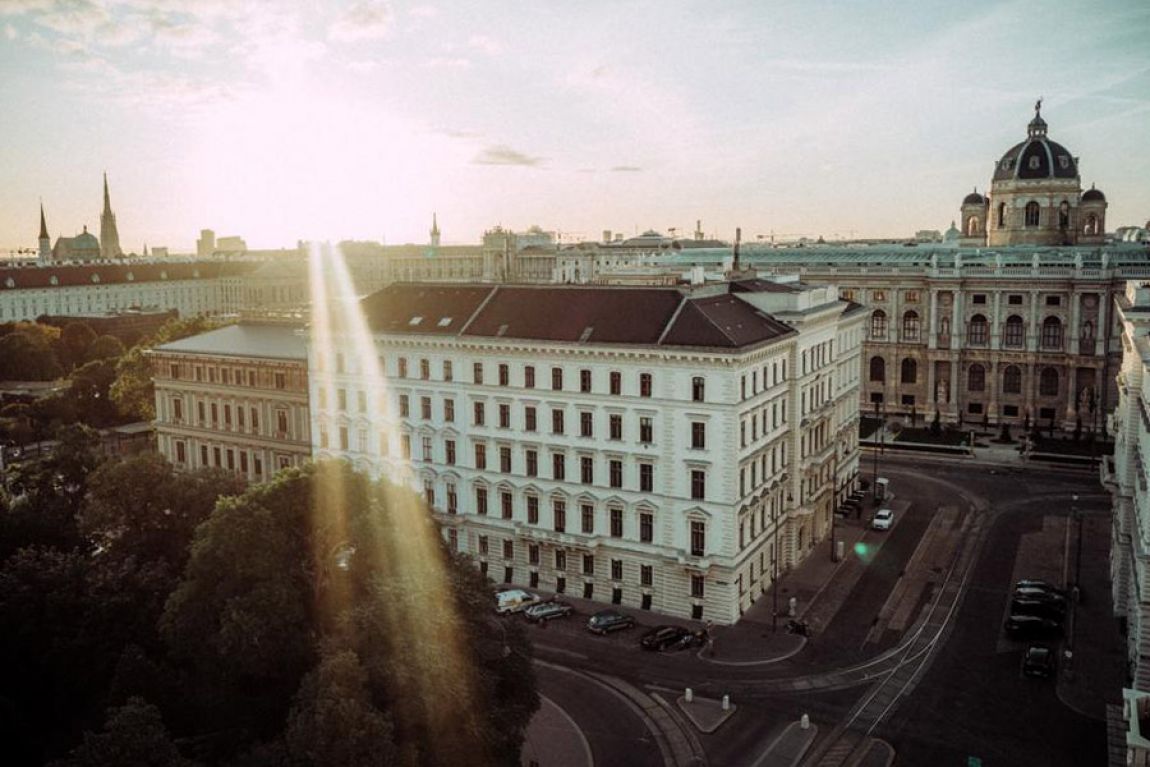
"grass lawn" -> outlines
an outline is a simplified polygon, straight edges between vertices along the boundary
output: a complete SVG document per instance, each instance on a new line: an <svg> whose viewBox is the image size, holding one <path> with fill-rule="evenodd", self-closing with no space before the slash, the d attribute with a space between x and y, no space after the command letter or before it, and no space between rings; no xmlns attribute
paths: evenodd
<svg viewBox="0 0 1150 767"><path fill-rule="evenodd" d="M930 428L916 428L904 427L899 433L896 441L954 446L960 446L969 445L969 437L968 432L942 429L937 436L931 432Z"/></svg>

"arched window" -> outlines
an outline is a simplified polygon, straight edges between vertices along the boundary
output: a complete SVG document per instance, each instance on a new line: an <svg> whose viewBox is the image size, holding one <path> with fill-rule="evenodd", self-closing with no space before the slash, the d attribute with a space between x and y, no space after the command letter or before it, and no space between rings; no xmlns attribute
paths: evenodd
<svg viewBox="0 0 1150 767"><path fill-rule="evenodd" d="M1039 391L1040 395L1045 396L1057 396L1059 392L1059 374L1056 368L1050 367L1046 367L1040 372Z"/></svg>
<svg viewBox="0 0 1150 767"><path fill-rule="evenodd" d="M901 382L904 384L915 384L917 381L917 363L912 358L903 358L901 365Z"/></svg>
<svg viewBox="0 0 1150 767"><path fill-rule="evenodd" d="M876 311L872 314L871 325L871 338L885 338L887 331L887 318L885 312L881 309Z"/></svg>
<svg viewBox="0 0 1150 767"><path fill-rule="evenodd" d="M919 341L919 329L920 325L919 316L916 311L907 311L903 316L902 339L904 342L911 341Z"/></svg>
<svg viewBox="0 0 1150 767"><path fill-rule="evenodd" d="M999 203L998 208L998 213L997 224L998 228L1005 228L1006 224L1006 207L1005 203Z"/></svg>
<svg viewBox="0 0 1150 767"><path fill-rule="evenodd" d="M1094 235L1098 234L1099 226L1097 216L1093 214L1087 216L1084 227L1084 234L1089 235Z"/></svg>
<svg viewBox="0 0 1150 767"><path fill-rule="evenodd" d="M1005 326L1003 341L1004 346L1014 348L1021 348L1024 343L1024 327L1022 318L1017 315L1012 315L1007 320Z"/></svg>
<svg viewBox="0 0 1150 767"><path fill-rule="evenodd" d="M980 219L976 216L972 216L968 219L967 230L967 236L973 236L980 234Z"/></svg>
<svg viewBox="0 0 1150 767"><path fill-rule="evenodd" d="M1002 389L1004 394L1020 394L1022 389L1022 377L1020 368L1014 365L1011 365L1006 367L1003 373Z"/></svg>
<svg viewBox="0 0 1150 767"><path fill-rule="evenodd" d="M1064 230L1069 228L1069 203L1065 200L1061 202L1059 209L1059 227Z"/></svg>
<svg viewBox="0 0 1150 767"><path fill-rule="evenodd" d="M870 364L870 369L869 380L873 382L885 382L885 361L883 357L879 356L871 357Z"/></svg>
<svg viewBox="0 0 1150 767"><path fill-rule="evenodd" d="M1045 319L1042 326L1041 341L1042 348L1047 349L1061 349L1062 345L1062 322L1056 317L1052 316Z"/></svg>
<svg viewBox="0 0 1150 767"><path fill-rule="evenodd" d="M980 364L971 364L968 373L968 390L972 392L982 392L985 388L985 368Z"/></svg>
<svg viewBox="0 0 1150 767"><path fill-rule="evenodd" d="M983 346L987 344L988 328L986 317L980 314L976 314L971 318L969 327L968 340L969 344Z"/></svg>
<svg viewBox="0 0 1150 767"><path fill-rule="evenodd" d="M1040 208L1038 203L1034 201L1026 203L1025 210L1025 227L1037 227L1040 222Z"/></svg>

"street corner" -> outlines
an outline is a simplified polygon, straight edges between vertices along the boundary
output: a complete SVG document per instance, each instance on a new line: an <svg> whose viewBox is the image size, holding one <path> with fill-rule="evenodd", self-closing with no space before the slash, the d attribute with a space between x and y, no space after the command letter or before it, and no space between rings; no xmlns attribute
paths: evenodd
<svg viewBox="0 0 1150 767"><path fill-rule="evenodd" d="M714 629L712 646L701 648L696 657L708 663L727 666L760 666L781 663L800 652L807 643L807 637L798 634L786 632L783 627L784 621L780 621L778 630L774 631L765 626L750 623Z"/></svg>
<svg viewBox="0 0 1150 767"><path fill-rule="evenodd" d="M730 699L729 695L724 695L722 699L705 698L694 694L689 688L684 694L676 699L676 706L686 717L696 729L705 734L714 733L736 713L737 707Z"/></svg>

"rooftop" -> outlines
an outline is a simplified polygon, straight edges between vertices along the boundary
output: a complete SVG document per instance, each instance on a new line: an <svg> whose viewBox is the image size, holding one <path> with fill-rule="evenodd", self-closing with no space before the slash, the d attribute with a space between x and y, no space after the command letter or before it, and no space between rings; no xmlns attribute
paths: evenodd
<svg viewBox="0 0 1150 767"><path fill-rule="evenodd" d="M159 346L155 351L185 354L198 354L229 357L292 360L306 360L306 338L299 326L279 324L234 324Z"/></svg>

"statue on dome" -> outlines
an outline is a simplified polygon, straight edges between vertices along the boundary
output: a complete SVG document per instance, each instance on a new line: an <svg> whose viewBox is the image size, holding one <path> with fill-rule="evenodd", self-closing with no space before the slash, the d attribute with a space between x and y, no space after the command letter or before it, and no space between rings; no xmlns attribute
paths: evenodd
<svg viewBox="0 0 1150 767"><path fill-rule="evenodd" d="M1036 116L1039 115L1042 103L1042 97L1039 97L1035 105Z"/></svg>

